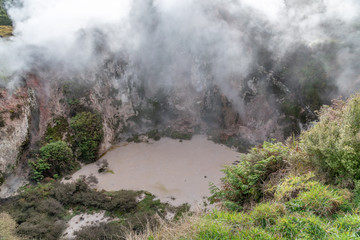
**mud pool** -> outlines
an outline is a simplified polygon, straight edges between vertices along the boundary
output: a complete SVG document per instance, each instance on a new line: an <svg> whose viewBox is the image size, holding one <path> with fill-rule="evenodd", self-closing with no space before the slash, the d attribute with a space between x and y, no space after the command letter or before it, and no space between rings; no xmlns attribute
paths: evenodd
<svg viewBox="0 0 360 240"><path fill-rule="evenodd" d="M208 140L206 136L194 136L192 140L179 142L181 141L167 138L163 138L159 141L154 141L147 143L123 143L112 147L100 160L105 159L109 162L109 171L102 173L98 173L99 168L95 163L84 166L72 176L72 180L79 178L82 175L88 176L92 174L98 179L98 183L94 185L95 188L109 191L126 189L127 190L144 190L150 192L156 196L162 201L177 205L184 203L189 203L194 211L197 208L203 208L204 200L210 195L209 188L209 183L212 182L218 185L223 174L221 170L225 165L229 165L238 160L239 160L239 153L225 146L214 143Z"/></svg>

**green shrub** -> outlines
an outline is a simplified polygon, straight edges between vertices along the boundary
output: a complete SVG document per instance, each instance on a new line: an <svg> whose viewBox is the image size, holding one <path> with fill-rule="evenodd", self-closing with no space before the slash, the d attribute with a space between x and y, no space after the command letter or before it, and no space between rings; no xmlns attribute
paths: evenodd
<svg viewBox="0 0 360 240"><path fill-rule="evenodd" d="M40 150L40 157L35 161L29 161L30 166L32 169L32 178L35 180L40 180L44 177L53 177L55 174L60 175L67 173L74 169L77 166L73 158L73 154L71 149L65 142L61 141L56 142L52 142L44 146Z"/></svg>
<svg viewBox="0 0 360 240"><path fill-rule="evenodd" d="M300 193L297 198L291 200L287 204L290 210L295 211L307 211L312 212L317 215L324 216L328 216L334 214L343 209L346 209L349 204L347 200L346 200L344 196L340 195L338 191L331 189L327 186L317 183L312 186L309 190Z"/></svg>
<svg viewBox="0 0 360 240"><path fill-rule="evenodd" d="M296 215L290 215L279 219L276 224L275 231L279 233L283 238L290 239L324 239L326 236L326 225L320 218L313 215L306 216Z"/></svg>
<svg viewBox="0 0 360 240"><path fill-rule="evenodd" d="M263 203L259 204L254 208L250 214L250 215L256 226L259 226L264 228L275 224L277 219L281 217L286 213L286 209L284 205L283 204L275 203Z"/></svg>
<svg viewBox="0 0 360 240"><path fill-rule="evenodd" d="M266 142L261 146L253 149L247 154L243 156L239 164L235 166L228 166L223 170L226 176L222 180L222 187L218 188L212 184L210 191L211 190L212 195L210 199L213 202L222 201L227 208L234 210L241 210L244 203L252 201L259 201L263 196L262 185L271 178L271 175L286 167L286 163L285 160L289 151L288 148L281 143L273 143Z"/></svg>
<svg viewBox="0 0 360 240"><path fill-rule="evenodd" d="M158 216L162 216L168 210L168 205L154 199L155 197L148 194L142 201L138 202L137 199L142 192L126 191L107 192L103 191L99 192L90 188L83 179L76 182L68 184L63 184L59 182L53 182L46 184L40 184L33 186L23 188L19 195L0 205L0 212L5 210L9 212L15 220L18 225L17 230L18 233L31 239L58 239L65 227L65 220L71 217L67 210L72 209L75 214L96 210L106 210L108 215L119 220L114 223L103 224L99 227L93 227L85 228L94 235L89 235L85 230L78 234L79 239L123 239L123 232L130 229L139 232L145 231L147 226L154 228L158 223ZM86 238L86 236L96 236L96 238ZM101 230L106 229L105 233Z"/></svg>
<svg viewBox="0 0 360 240"><path fill-rule="evenodd" d="M195 237L194 235L192 238L198 240L216 239L221 240L227 240L238 239L235 235L233 231L231 231L231 228L225 224L221 224L220 222L215 221L211 221L204 219L203 219L194 227L197 229L197 233Z"/></svg>
<svg viewBox="0 0 360 240"><path fill-rule="evenodd" d="M333 224L340 232L344 232L351 231L357 233L359 233L359 238L360 236L360 215L354 214L350 214L352 215L346 215L335 220L334 224Z"/></svg>
<svg viewBox="0 0 360 240"><path fill-rule="evenodd" d="M253 222L253 220L250 215L243 212L236 212L222 211L214 210L213 212L207 215L205 215L205 217L210 219L225 223L232 226L233 227L242 227L240 228L248 227L252 226Z"/></svg>
<svg viewBox="0 0 360 240"><path fill-rule="evenodd" d="M49 163L46 162L46 160L39 158L35 161L33 160L29 160L29 162L28 162L31 169L31 178L36 181L41 181L46 173L51 167Z"/></svg>
<svg viewBox="0 0 360 240"><path fill-rule="evenodd" d="M315 176L313 172L308 172L310 173L300 176L291 176L291 175L282 180L280 184L276 186L276 190L274 196L276 201L280 201L285 202L297 197L299 193L310 190L312 186L319 183L315 181L311 181Z"/></svg>
<svg viewBox="0 0 360 240"><path fill-rule="evenodd" d="M121 240L125 239L125 235L124 228L121 224L122 223L115 222L111 222L113 223L101 223L100 225L96 226L91 226L85 227L80 230L75 232L76 240L102 239Z"/></svg>
<svg viewBox="0 0 360 240"><path fill-rule="evenodd" d="M320 170L327 173L333 181L337 177L344 179L344 178L348 178L352 180L360 180L360 137L359 133L360 127L360 95L355 95L348 100L346 104L341 101L335 101L332 107L327 106L323 107L319 113L320 121L313 126L310 130L303 133L301 137L304 148L311 157L311 159L315 166Z"/></svg>
<svg viewBox="0 0 360 240"><path fill-rule="evenodd" d="M87 163L91 163L95 161L98 155L99 148L103 137L103 133L102 122L100 115L89 112L83 112L78 114L70 120L70 125L74 133L74 142L73 146L75 150L76 155L81 162Z"/></svg>

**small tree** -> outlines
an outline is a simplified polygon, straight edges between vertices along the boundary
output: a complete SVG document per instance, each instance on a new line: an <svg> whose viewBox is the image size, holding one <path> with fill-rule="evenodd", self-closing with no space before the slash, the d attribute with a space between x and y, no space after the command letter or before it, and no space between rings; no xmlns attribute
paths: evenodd
<svg viewBox="0 0 360 240"><path fill-rule="evenodd" d="M53 142L48 144L44 146L40 149L40 157L35 161L29 161L30 166L32 169L32 178L36 180L40 180L44 177L53 177L54 174L61 175L70 171L77 165L74 161L73 154L71 149L65 142L61 141L56 141L58 142Z"/></svg>

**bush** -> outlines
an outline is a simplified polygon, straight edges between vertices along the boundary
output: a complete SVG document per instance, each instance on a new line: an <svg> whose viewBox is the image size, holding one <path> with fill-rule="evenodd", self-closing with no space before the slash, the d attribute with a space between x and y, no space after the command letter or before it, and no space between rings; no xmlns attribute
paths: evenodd
<svg viewBox="0 0 360 240"><path fill-rule="evenodd" d="M313 215L306 216L296 215L289 215L291 216L286 216L278 220L275 229L278 233L279 232L282 237L288 239L324 239L326 236L326 225L320 218Z"/></svg>
<svg viewBox="0 0 360 240"><path fill-rule="evenodd" d="M210 188L212 195L210 199L213 202L222 201L227 208L233 210L241 210L243 204L252 201L258 201L263 197L262 184L270 179L272 174L286 167L286 163L285 160L289 151L288 148L281 143L273 143L265 142L262 146L252 149L248 154L244 155L239 164L235 166L228 166L223 170L226 176L222 180L223 187L219 188L213 185Z"/></svg>
<svg viewBox="0 0 360 240"><path fill-rule="evenodd" d="M73 154L71 149L65 142L61 141L56 142L52 142L44 146L40 150L40 157L35 161L30 161L29 163L32 170L32 178L35 180L40 180L44 177L53 177L55 174L60 175L67 173L74 169L77 166L73 158Z"/></svg>
<svg viewBox="0 0 360 240"><path fill-rule="evenodd" d="M76 237L75 239L78 240L100 239L122 240L125 239L125 233L124 228L120 223L114 222L112 223L101 223L100 225L96 226L91 226L85 227L75 233Z"/></svg>
<svg viewBox="0 0 360 240"><path fill-rule="evenodd" d="M297 198L293 199L286 204L292 211L308 211L321 216L328 216L336 213L342 209L346 210L349 204L347 200L346 200L344 196L340 195L338 191L331 189L327 186L317 183L312 186L309 190L300 193Z"/></svg>
<svg viewBox="0 0 360 240"><path fill-rule="evenodd" d="M87 163L91 163L95 161L98 155L99 148L103 137L103 133L102 122L100 115L89 112L83 112L78 114L73 118L72 118L70 122L70 126L74 133L74 142L73 146L75 150L76 155L81 162Z"/></svg>
<svg viewBox="0 0 360 240"><path fill-rule="evenodd" d="M284 205L283 204L275 203L262 203L258 205L252 210L252 211L250 215L256 226L259 226L264 228L275 224L277 219L281 217L286 213L286 209Z"/></svg>
<svg viewBox="0 0 360 240"><path fill-rule="evenodd" d="M58 239L65 227L65 221L69 216L67 210L72 209L75 214L92 210L106 210L108 215L119 220L113 224L104 224L99 227L93 227L85 228L101 239L123 239L123 232L130 229L140 233L145 230L147 226L152 228L158 225L158 215L162 216L169 209L169 205L163 204L152 195L147 195L142 201L138 202L137 199L142 192L126 191L107 192L103 191L99 192L89 187L83 179L73 183L65 184L54 182L24 188L20 195L0 205L0 212L5 210L9 212L15 220L18 225L17 230L18 233L31 239ZM89 236L85 230L78 236ZM84 237L78 239L99 239L97 238L88 238ZM106 228L106 233L101 232ZM117 238L120 234L121 238Z"/></svg>
<svg viewBox="0 0 360 240"><path fill-rule="evenodd" d="M291 175L282 180L282 182L276 187L276 191L274 196L276 201L278 201L285 202L297 197L299 193L310 190L315 184L319 183L315 181L311 181L311 179L315 177L314 172L309 173L302 176L291 176Z"/></svg>
<svg viewBox="0 0 360 240"><path fill-rule="evenodd" d="M310 156L313 163L320 171L328 173L329 179L333 180L337 178L342 179L346 178L352 180L360 180L360 137L359 133L360 127L360 95L356 95L348 100L346 104L342 101L334 101L333 107L326 106L322 108L319 114L320 121L313 126L309 131L303 133L301 137L302 144Z"/></svg>
<svg viewBox="0 0 360 240"><path fill-rule="evenodd" d="M6 213L0 213L0 239L9 240L16 240L21 239L16 236L16 223L10 215Z"/></svg>

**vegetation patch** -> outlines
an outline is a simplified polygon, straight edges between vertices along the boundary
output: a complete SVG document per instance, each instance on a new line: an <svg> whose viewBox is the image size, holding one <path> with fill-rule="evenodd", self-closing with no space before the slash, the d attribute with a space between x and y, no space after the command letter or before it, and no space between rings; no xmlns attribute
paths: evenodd
<svg viewBox="0 0 360 240"><path fill-rule="evenodd" d="M216 143L222 144L231 148L235 148L239 152L246 153L251 146L254 146L250 142L240 136L234 135L228 135L224 133L222 133L217 130L212 130L207 132L207 134L211 139L213 141Z"/></svg>
<svg viewBox="0 0 360 240"><path fill-rule="evenodd" d="M49 125L46 130L45 136L45 140L47 143L55 141L62 141L67 133L69 133L69 125L67 119L63 117L55 117L53 121L53 126Z"/></svg>
<svg viewBox="0 0 360 240"><path fill-rule="evenodd" d="M8 212L13 218L18 226L15 228L17 233L31 239L47 239L52 240L58 239L65 228L66 219L70 219L75 214L101 210L106 210L106 214L111 217L118 219L110 223L105 223L99 226L88 227L78 232L76 239L109 239L108 237L113 236L110 239L123 239L124 233L130 231L143 232L147 226L157 227L159 216L163 217L166 211L172 211L174 207L162 203L153 196L148 193L143 200L139 201L137 199L142 192L127 191L107 192L103 191L99 192L88 187L83 178L82 180L69 184L64 184L57 182L52 182L24 188L19 196L9 200L0 205L0 212ZM70 216L69 209L73 212ZM108 230L104 233L104 229Z"/></svg>
<svg viewBox="0 0 360 240"><path fill-rule="evenodd" d="M16 223L10 215L6 213L0 213L0 239L9 240L19 240L20 238L16 236Z"/></svg>
<svg viewBox="0 0 360 240"><path fill-rule="evenodd" d="M170 128L166 128L162 133L162 136L167 137L169 137L173 139L186 140L191 140L193 135L192 132L184 132L178 131L174 129Z"/></svg>
<svg viewBox="0 0 360 240"><path fill-rule="evenodd" d="M289 149L281 143L275 143L265 142L262 146L251 149L249 153L243 156L239 164L235 166L229 166L224 169L225 176L222 180L223 185L220 189L214 185L211 186L212 197L210 198L212 202L217 202L221 201L228 209L235 210L241 210L244 204L254 201L259 201L264 195L263 187L264 183L271 180L272 175L283 169L287 166L286 159Z"/></svg>
<svg viewBox="0 0 360 240"><path fill-rule="evenodd" d="M335 180L340 179L343 181L349 180L354 182L360 179L360 146L359 142L360 118L360 95L355 95L346 102L340 101L334 101L333 106L324 106L319 112L320 121L313 126L310 130L303 133L301 137L301 143L303 148L311 157L311 163L320 171L327 174L329 179Z"/></svg>
<svg viewBox="0 0 360 240"><path fill-rule="evenodd" d="M75 155L77 159L84 163L91 163L97 160L98 153L100 145L103 138L103 133L102 120L99 114L88 112L83 112L78 114L70 120L70 126L74 134L73 137L73 147Z"/></svg>
<svg viewBox="0 0 360 240"><path fill-rule="evenodd" d="M49 177L60 176L69 172L77 167L78 165L74 160L73 152L66 142L60 141L52 142L43 146L40 150L40 157L35 161L29 161L30 166L32 170L32 178L37 181L41 180L45 177Z"/></svg>

